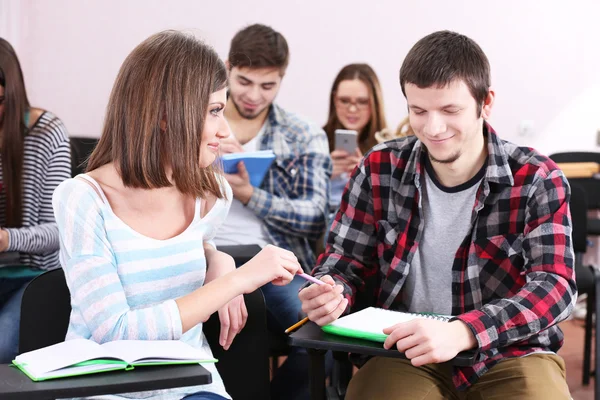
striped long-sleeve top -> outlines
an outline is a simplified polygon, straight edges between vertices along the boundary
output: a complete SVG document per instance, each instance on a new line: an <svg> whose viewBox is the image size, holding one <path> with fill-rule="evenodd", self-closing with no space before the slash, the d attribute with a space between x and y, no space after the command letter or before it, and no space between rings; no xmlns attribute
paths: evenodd
<svg viewBox="0 0 600 400"><path fill-rule="evenodd" d="M8 233L9 241L7 251L16 251L21 253L20 263L31 267L47 270L59 267L58 251L59 247L58 230L52 209L52 195L57 186L71 176L70 145L66 129L61 120L51 113L46 111L41 116L25 137L24 143L23 178L22 176L23 194L22 227L18 228L4 228ZM0 193L0 228L5 226L6 188L4 184ZM0 178L2 173L2 165L0 161Z"/></svg>
<svg viewBox="0 0 600 400"><path fill-rule="evenodd" d="M205 216L200 216L200 200L196 201L194 220L183 233L166 240L158 240L143 235L132 229L113 213L109 203L96 181L84 174L61 183L54 193L53 204L60 237L60 260L71 296L72 309L66 340L81 338L101 343L117 340L181 340L204 351L209 358L213 356L202 331L201 323L184 333L178 308L174 300L190 293L204 284L207 268L203 242L212 243L216 230L222 223L228 212L232 195L231 188L225 183L226 199L219 199ZM210 391L229 398L214 364L202 364L212 373L212 384L159 391L100 396L93 399L113 399L134 398L178 400L186 395L200 391Z"/></svg>

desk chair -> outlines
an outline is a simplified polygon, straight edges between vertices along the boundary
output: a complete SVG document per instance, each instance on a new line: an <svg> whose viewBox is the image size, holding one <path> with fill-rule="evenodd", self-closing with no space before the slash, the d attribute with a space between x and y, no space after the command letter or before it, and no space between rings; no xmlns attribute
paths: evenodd
<svg viewBox="0 0 600 400"><path fill-rule="evenodd" d="M206 337L218 361L217 366L228 391L234 398L242 400L261 399L269 399L269 384L267 344L265 339L266 325L264 301L261 291L256 291L244 297L248 311L248 321L246 327L235 339L229 351L224 352L218 343L218 336L220 327L217 312L206 322ZM42 274L29 283L24 293L21 310L19 353L22 353L64 341L71 311L69 291L61 268ZM138 387L136 391L162 389L199 384L198 380L194 381L193 376L185 378L176 375L163 382L161 387ZM130 389L124 390L113 384L111 393L135 391ZM168 375L178 367L164 367L163 374ZM189 369L182 371L181 375L190 375ZM203 367L191 366L200 369L206 373ZM248 379L252 379L252 385L247 384ZM152 372L153 367L147 370Z"/></svg>
<svg viewBox="0 0 600 400"><path fill-rule="evenodd" d="M92 138L74 137L70 137L71 157L71 161L72 177L73 177L84 172L88 159L98 142L98 139Z"/></svg>
<svg viewBox="0 0 600 400"><path fill-rule="evenodd" d="M278 368L279 358L289 354L290 348L287 342L287 336L282 332L273 332L269 329L267 334L269 346L269 352L271 363L271 370L274 371ZM223 252L233 257L237 268L241 266L252 259L257 254L261 251L261 247L255 244L251 244L249 245L237 245L219 246L218 249Z"/></svg>
<svg viewBox="0 0 600 400"><path fill-rule="evenodd" d="M570 206L573 228L572 238L575 255L575 267L576 281L579 294L587 294L584 345L583 373L582 382L585 386L589 384L591 372L592 334L593 326L596 331L595 354L596 365L595 370L597 371L600 354L600 320L598 317L594 323L593 313L600 308L600 271L593 267L583 265L583 256L587 249L587 196L584 190L576 184L571 184L571 197ZM600 381L597 372L594 371L595 379L595 399L600 399Z"/></svg>
<svg viewBox="0 0 600 400"><path fill-rule="evenodd" d="M582 188L586 194L588 210L600 210L600 179L592 178L568 178L569 182L572 184L576 184ZM600 164L600 153L594 152L565 152L561 153L556 153L549 156L555 163L595 162ZM600 236L600 219L588 217L587 228L588 235Z"/></svg>

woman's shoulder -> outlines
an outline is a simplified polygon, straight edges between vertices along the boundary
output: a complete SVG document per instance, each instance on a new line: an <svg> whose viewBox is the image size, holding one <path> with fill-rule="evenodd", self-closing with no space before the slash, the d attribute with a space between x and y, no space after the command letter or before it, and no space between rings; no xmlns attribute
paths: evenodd
<svg viewBox="0 0 600 400"><path fill-rule="evenodd" d="M58 185L53 194L53 203L55 207L60 204L70 208L75 206L79 209L86 208L97 208L101 205L102 201L94 185L83 173L73 178L66 179Z"/></svg>
<svg viewBox="0 0 600 400"><path fill-rule="evenodd" d="M30 114L29 137L50 141L54 145L51 147L56 147L62 144L69 143L68 133L64 124L56 115L49 111L37 108L33 108Z"/></svg>

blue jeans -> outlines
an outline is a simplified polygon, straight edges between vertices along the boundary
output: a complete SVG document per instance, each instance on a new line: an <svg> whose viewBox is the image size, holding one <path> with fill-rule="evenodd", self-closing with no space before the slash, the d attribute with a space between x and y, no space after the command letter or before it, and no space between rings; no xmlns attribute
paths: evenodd
<svg viewBox="0 0 600 400"><path fill-rule="evenodd" d="M19 329L21 306L21 300L26 286L32 280L31 276L26 278L0 278L0 364L4 364L11 363L18 353L19 337Z"/></svg>
<svg viewBox="0 0 600 400"><path fill-rule="evenodd" d="M203 391L188 395L182 398L181 400L226 400L226 398L214 393Z"/></svg>
<svg viewBox="0 0 600 400"><path fill-rule="evenodd" d="M290 400L309 400L309 377L308 372L309 358L305 348L292 347L286 360L277 370L271 382L271 400L277 400L281 399ZM306 281L297 275L287 286L277 286L269 283L261 288L265 299L267 310L267 321L270 331L283 333L285 329L298 322L301 309L301 303L298 296L298 291Z"/></svg>

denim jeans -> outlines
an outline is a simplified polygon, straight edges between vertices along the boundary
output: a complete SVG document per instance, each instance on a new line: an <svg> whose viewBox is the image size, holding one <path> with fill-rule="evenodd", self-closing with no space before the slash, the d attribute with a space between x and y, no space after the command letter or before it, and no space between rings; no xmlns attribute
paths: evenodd
<svg viewBox="0 0 600 400"><path fill-rule="evenodd" d="M226 400L226 398L214 393L203 391L188 395L182 398L181 400Z"/></svg>
<svg viewBox="0 0 600 400"><path fill-rule="evenodd" d="M309 400L309 377L308 372L309 358L305 348L292 347L286 360L277 370L271 382L271 400L283 399L288 400ZM269 329L274 332L281 332L297 322L301 308L301 303L298 296L298 291L306 281L297 275L287 286L277 286L269 283L261 288L265 299L267 310L267 321Z"/></svg>
<svg viewBox="0 0 600 400"><path fill-rule="evenodd" d="M11 363L18 353L20 313L21 309L21 301L26 285L32 280L31 276L26 278L0 278L0 364Z"/></svg>

